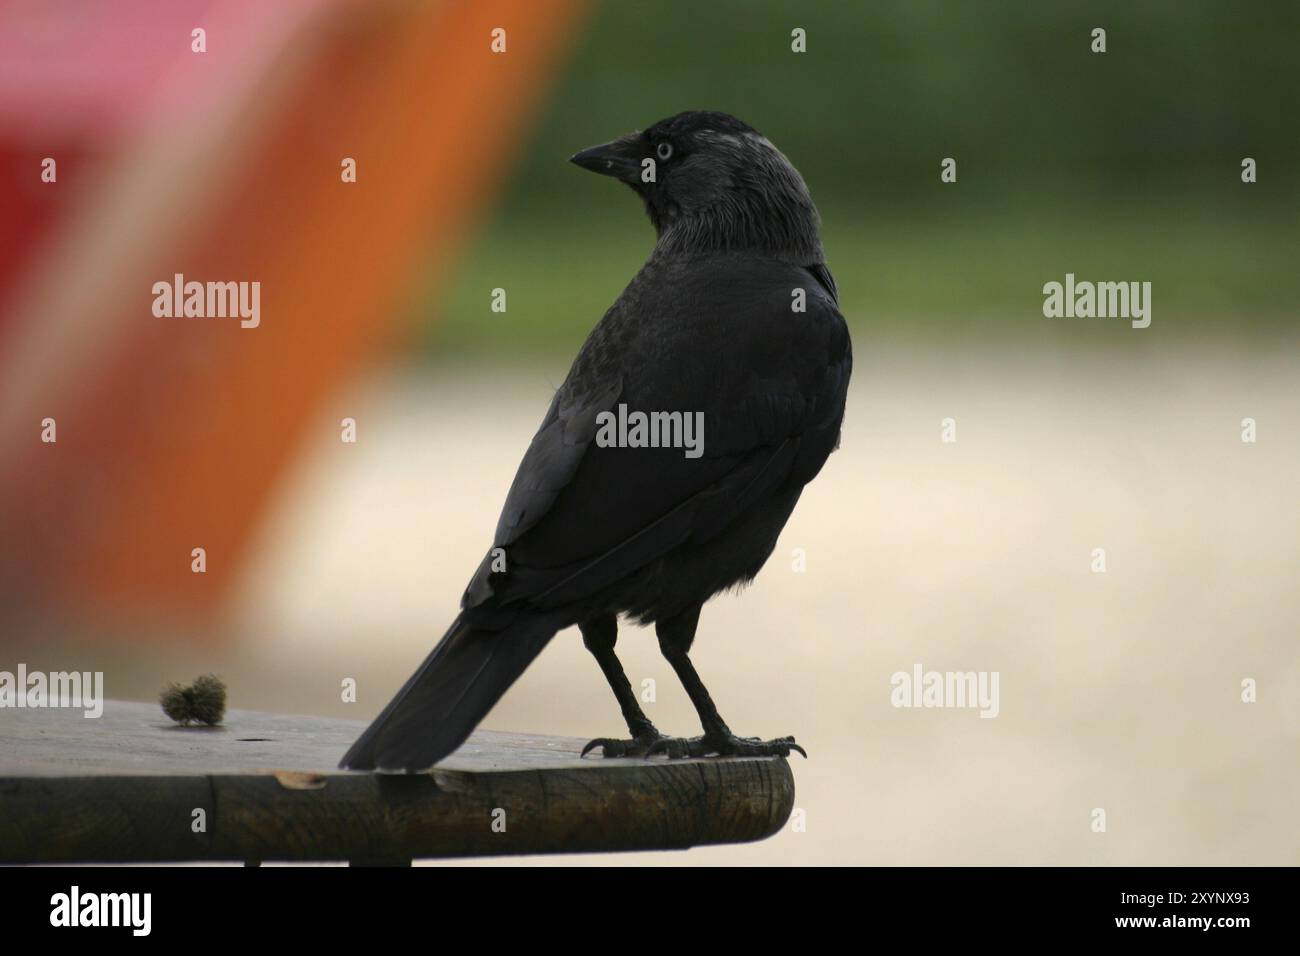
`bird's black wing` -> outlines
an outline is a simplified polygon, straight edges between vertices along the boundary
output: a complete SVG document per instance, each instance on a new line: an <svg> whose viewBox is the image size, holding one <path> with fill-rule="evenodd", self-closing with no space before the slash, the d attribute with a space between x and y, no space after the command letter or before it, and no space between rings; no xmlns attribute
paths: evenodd
<svg viewBox="0 0 1300 956"><path fill-rule="evenodd" d="M662 267L663 274L642 274L588 340L523 459L501 515L493 546L504 551L506 572L493 574L490 553L465 593L466 608L513 606L555 607L587 597L686 542L703 540L723 529L751 503L779 488L811 481L837 443L851 365L848 330L830 294L808 280L809 271L776 262L735 257ZM601 448L594 440L599 412L616 410L621 403L631 411L703 412L703 454L689 459L681 448ZM805 311L796 311L794 290L804 289Z"/></svg>
<svg viewBox="0 0 1300 956"><path fill-rule="evenodd" d="M838 288L833 276L825 263L815 263L805 267L830 295L832 300L838 305Z"/></svg>

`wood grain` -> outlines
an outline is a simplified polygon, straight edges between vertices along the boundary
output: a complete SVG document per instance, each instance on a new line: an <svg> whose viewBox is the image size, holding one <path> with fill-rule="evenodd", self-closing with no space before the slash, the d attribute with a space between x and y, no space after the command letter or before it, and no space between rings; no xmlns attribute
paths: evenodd
<svg viewBox="0 0 1300 956"><path fill-rule="evenodd" d="M579 739L480 731L430 774L380 775L337 771L336 762L365 725L359 721L232 710L218 729L180 728L167 722L155 704L107 701L101 719L87 719L77 710L0 710L0 862L354 861L360 863L405 863L413 858L666 849L763 839L781 829L793 808L793 777L785 759L739 758L674 761L579 759ZM202 811L206 828L195 832L196 811Z"/></svg>

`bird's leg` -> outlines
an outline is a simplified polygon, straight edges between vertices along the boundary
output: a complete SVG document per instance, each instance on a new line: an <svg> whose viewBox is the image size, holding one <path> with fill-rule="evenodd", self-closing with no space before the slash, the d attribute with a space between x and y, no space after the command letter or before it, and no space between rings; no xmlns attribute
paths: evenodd
<svg viewBox="0 0 1300 956"><path fill-rule="evenodd" d="M765 741L754 738L741 738L734 735L724 722L689 658L688 651L693 642L701 608L696 608L677 617L655 622L661 651L676 673L698 713L704 733L698 738L663 738L650 746L647 754L664 753L673 758L706 756L712 754L723 756L788 756L792 750L806 757L805 751L791 736Z"/></svg>
<svg viewBox="0 0 1300 956"><path fill-rule="evenodd" d="M645 715L614 651L617 635L617 618L611 615L579 624L585 646L595 657L618 701L632 739L597 738L589 741L582 751L582 757L598 746L605 757L640 756L648 752L649 748L664 738Z"/></svg>

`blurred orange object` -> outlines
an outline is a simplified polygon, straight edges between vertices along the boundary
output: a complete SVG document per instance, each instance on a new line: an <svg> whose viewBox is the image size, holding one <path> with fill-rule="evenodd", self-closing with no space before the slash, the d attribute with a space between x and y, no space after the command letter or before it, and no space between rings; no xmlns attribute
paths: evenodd
<svg viewBox="0 0 1300 956"><path fill-rule="evenodd" d="M31 156L21 170L38 189L64 191L62 218L48 225L38 202L2 232L0 239L44 243L0 296L0 509L0 595L11 613L42 601L93 614L193 614L214 610L229 584L278 475L292 459L307 427L339 384L402 337L398 319L422 265L440 276L476 213L501 181L525 123L585 4L578 0L355 4L329 2L182 4L153 0L127 8L156 10L171 30L163 89L148 96L153 112L132 111L99 146L109 158L94 176L79 168L75 139L64 130L46 146L32 118L25 147L16 146L13 116L0 122L6 157ZM260 324L245 329L238 319L156 317L152 287L177 275L201 282L260 282ZM41 184L38 156L60 157L57 184ZM207 53L191 52L191 27L205 26ZM206 573L190 569L195 548L205 549ZM344 159L356 160L356 182L344 182ZM57 442L42 441L44 420L54 420ZM491 49L496 29L505 30L505 53Z"/></svg>

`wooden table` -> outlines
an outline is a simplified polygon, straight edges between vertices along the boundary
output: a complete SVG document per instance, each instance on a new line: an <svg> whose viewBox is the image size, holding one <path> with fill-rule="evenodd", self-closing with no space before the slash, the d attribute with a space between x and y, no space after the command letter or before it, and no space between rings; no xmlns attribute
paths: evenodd
<svg viewBox="0 0 1300 956"><path fill-rule="evenodd" d="M792 812L794 790L791 770L783 758L608 760L595 756L579 759L579 739L480 731L431 773L386 775L338 771L337 760L366 725L359 721L232 710L218 728L181 728L164 717L156 703L106 701L102 718L88 720L79 709L0 709L0 863L234 861L348 861L354 864L407 864L414 858L667 849L762 839L780 830Z"/></svg>

